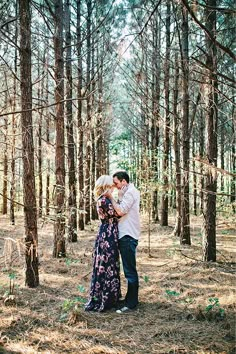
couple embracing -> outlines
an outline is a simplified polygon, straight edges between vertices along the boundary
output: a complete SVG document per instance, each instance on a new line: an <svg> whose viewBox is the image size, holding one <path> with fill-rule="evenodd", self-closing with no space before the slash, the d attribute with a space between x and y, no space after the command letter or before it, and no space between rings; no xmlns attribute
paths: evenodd
<svg viewBox="0 0 236 354"><path fill-rule="evenodd" d="M101 221L95 244L93 264L93 269L89 299L85 307L85 311L94 311L101 312L113 308L119 308L116 312L120 314L127 312L136 308L138 301L138 291L139 283L138 274L136 268L136 250L140 233L140 220L139 213L140 193L129 180L129 175L123 171L114 173L113 177L106 175L101 176L96 182L94 194L97 201L97 210L100 221ZM124 300L121 300L120 275L119 253L120 253L125 277L127 281L127 292ZM112 195L114 188L118 188L118 201L115 200Z"/></svg>

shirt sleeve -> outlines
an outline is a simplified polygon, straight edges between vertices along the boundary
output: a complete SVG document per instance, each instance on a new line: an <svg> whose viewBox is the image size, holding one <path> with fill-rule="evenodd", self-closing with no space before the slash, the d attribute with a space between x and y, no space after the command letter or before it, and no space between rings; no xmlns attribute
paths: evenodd
<svg viewBox="0 0 236 354"><path fill-rule="evenodd" d="M123 214L127 214L130 209L132 206L135 200L133 194L131 192L127 191L124 195L121 202L119 203L119 207L121 211Z"/></svg>

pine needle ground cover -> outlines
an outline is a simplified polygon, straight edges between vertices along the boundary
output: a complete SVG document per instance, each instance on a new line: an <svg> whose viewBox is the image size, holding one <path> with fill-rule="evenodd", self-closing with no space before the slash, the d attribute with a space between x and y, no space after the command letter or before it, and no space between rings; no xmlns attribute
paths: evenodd
<svg viewBox="0 0 236 354"><path fill-rule="evenodd" d="M191 247L179 247L179 240L172 236L173 226L161 227L155 224L151 225L151 242L149 251L147 220L143 217L143 228L137 257L140 280L140 304L137 310L129 314L119 315L112 311L99 314L84 312L83 306L88 294L92 265L92 251L97 228L96 222L79 234L79 243L67 243L67 257L62 259L52 259L53 225L45 222L39 225L40 286L34 290L24 287L24 258L20 243L24 233L23 218L17 217L16 226L10 226L7 218L1 217L0 224L0 353L32 353L56 354L60 353L109 354L189 353L204 354L222 353L235 354L235 307L234 303L235 295L235 223L218 219L217 239L218 259L217 263L205 263L201 261L201 218L194 217L191 223L192 227L191 232L193 243ZM122 272L122 291L125 295L126 284Z"/></svg>

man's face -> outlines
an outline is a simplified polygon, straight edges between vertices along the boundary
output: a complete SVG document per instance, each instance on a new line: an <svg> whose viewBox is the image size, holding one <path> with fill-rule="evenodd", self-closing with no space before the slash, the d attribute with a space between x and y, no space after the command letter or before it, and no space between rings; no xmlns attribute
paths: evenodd
<svg viewBox="0 0 236 354"><path fill-rule="evenodd" d="M127 183L124 179L121 181L115 176L113 179L114 184L116 188L120 190L121 189L123 189L121 188L127 184Z"/></svg>

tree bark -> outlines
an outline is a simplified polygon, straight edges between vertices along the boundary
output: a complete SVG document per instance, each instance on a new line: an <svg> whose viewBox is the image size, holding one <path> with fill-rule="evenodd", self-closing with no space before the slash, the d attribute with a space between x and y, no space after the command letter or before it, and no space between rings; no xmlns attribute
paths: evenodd
<svg viewBox="0 0 236 354"><path fill-rule="evenodd" d="M181 228L180 243L189 245L191 244L190 233L190 227L189 204L189 38L188 17L188 13L185 7L183 7L182 12L183 16L182 29L182 61L183 87L183 106L182 129L182 156L183 164L182 187L182 196L181 224Z"/></svg>
<svg viewBox="0 0 236 354"><path fill-rule="evenodd" d="M78 114L77 118L78 126L78 171L79 193L79 216L78 225L80 230L84 230L84 146L83 148L84 142L84 130L82 116L82 99L81 101L82 95L81 91L82 89L82 74L83 76L82 65L81 36L81 0L77 0L77 44L78 66L78 85L77 89L78 105Z"/></svg>
<svg viewBox="0 0 236 354"><path fill-rule="evenodd" d="M217 180L216 173L214 168L217 164L217 117L218 113L217 108L217 75L216 77L217 67L216 63L217 53L215 42L210 39L206 33L205 41L206 39L206 64L208 68L207 76L208 76L206 91L207 110L206 117L206 140L207 144L206 149L207 158L209 162L213 167L212 169L209 167L206 172L204 202L204 214L203 237L203 260L208 261L216 261L216 200ZM206 4L207 6L205 11L206 26L214 38L216 38L216 11L212 11L209 7L216 7L216 0L207 0Z"/></svg>
<svg viewBox="0 0 236 354"><path fill-rule="evenodd" d="M66 257L65 238L65 155L64 132L64 103L60 101L64 100L64 72L63 68L64 64L63 57L63 4L62 0L54 0L54 23L55 27L53 41L54 39L55 67L55 80L56 84L55 91L56 113L56 147L55 166L56 170L55 172L56 184L54 192L55 192L55 201L56 219L54 225L54 242L53 257Z"/></svg>
<svg viewBox="0 0 236 354"><path fill-rule="evenodd" d="M90 94L91 88L91 81L90 83L91 77L90 73L91 67L91 24L92 8L92 4L91 0L87 0L87 47L86 70L86 89L87 97L86 101L87 105L87 110L86 133L87 131L86 138L86 156L85 179L85 212L86 210L85 219L85 223L88 224L91 219L91 155L92 151L91 144L92 146L91 137L91 98Z"/></svg>
<svg viewBox="0 0 236 354"><path fill-rule="evenodd" d="M8 195L8 118L7 120L8 116L4 117L4 151L3 170L3 201L2 214L5 215L7 214L8 204L7 193ZM7 111L8 101L7 97L8 95L8 89L6 89L5 98L5 108Z"/></svg>
<svg viewBox="0 0 236 354"><path fill-rule="evenodd" d="M65 5L65 19L66 53L66 76L67 80L66 85L66 99L69 99L66 103L67 129L68 156L69 192L68 207L69 205L68 231L68 240L72 242L77 242L77 214L76 191L76 167L75 161L76 149L74 135L73 119L72 104L72 73L71 50L71 34L70 25L71 19L70 0L66 0Z"/></svg>
<svg viewBox="0 0 236 354"><path fill-rule="evenodd" d="M165 116L164 139L164 146L163 169L163 190L161 202L161 215L160 224L163 226L168 226L168 191L169 187L168 168L170 144L169 132L170 128L170 89L169 85L170 75L170 18L171 14L170 9L170 0L167 0L166 26L166 48L165 71L165 80L164 84L165 98Z"/></svg>
<svg viewBox="0 0 236 354"><path fill-rule="evenodd" d="M179 70L178 57L176 54L175 59L175 64L176 62L175 74L174 92L173 103L173 107L174 129L174 140L173 144L175 157L175 163L176 185L176 222L173 234L178 237L179 237L181 233L181 204L182 206L181 197L181 180L180 157L180 137L179 128L178 105L179 83Z"/></svg>
<svg viewBox="0 0 236 354"><path fill-rule="evenodd" d="M159 108L160 100L160 36L159 23L156 17L154 20L152 32L153 36L153 56L152 60L153 62L153 80L152 78L153 83L152 90L152 113L151 136L152 162L152 165L155 183L159 182L158 181L158 165L157 161L158 157L159 133L159 122L160 106ZM158 192L156 187L152 194L152 219L155 223L159 221L158 208Z"/></svg>
<svg viewBox="0 0 236 354"><path fill-rule="evenodd" d="M33 288L39 286L38 261L38 249L37 221L36 198L34 166L34 147L32 121L32 91L31 68L31 25L30 0L20 0L19 3L20 25L20 66L21 88L21 106L22 112L21 116L22 138L23 179L24 216L25 218L25 238L26 252L25 256L26 262L26 277L25 282L28 286Z"/></svg>

